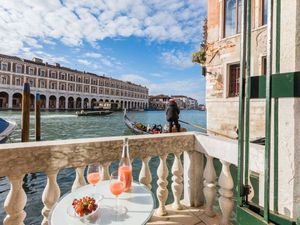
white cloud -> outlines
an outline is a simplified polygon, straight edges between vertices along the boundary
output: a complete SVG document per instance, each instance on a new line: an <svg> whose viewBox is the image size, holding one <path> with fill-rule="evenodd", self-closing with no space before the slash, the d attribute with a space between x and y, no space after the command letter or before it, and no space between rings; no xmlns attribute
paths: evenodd
<svg viewBox="0 0 300 225"><path fill-rule="evenodd" d="M69 46L79 46L85 41L89 42L92 46L96 46L95 42L107 38L112 38L133 36L144 37L150 40L165 41L172 41L188 43L192 43L199 42L201 35L201 23L203 15L206 10L206 0L137 0L89 0L85 1L71 0L25 0L21 1L17 0L0 0L0 52L10 54L17 54L24 47L29 46L35 48L41 48L40 40L60 41Z"/></svg>
<svg viewBox="0 0 300 225"><path fill-rule="evenodd" d="M168 52L162 52L161 55L160 59L166 64L178 69L183 69L188 68L194 66L194 65L192 62L192 54L191 52L187 52L176 50L172 50Z"/></svg>
<svg viewBox="0 0 300 225"><path fill-rule="evenodd" d="M83 65L87 66L91 65L91 62L87 61L89 60L81 59L76 60L79 61L77 62Z"/></svg>

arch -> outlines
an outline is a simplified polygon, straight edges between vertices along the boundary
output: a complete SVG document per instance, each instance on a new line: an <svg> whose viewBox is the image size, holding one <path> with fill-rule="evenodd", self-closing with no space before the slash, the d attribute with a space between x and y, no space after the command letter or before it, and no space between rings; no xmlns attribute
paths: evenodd
<svg viewBox="0 0 300 225"><path fill-rule="evenodd" d="M84 102L83 107L85 109L89 107L89 99L88 98L84 98Z"/></svg>
<svg viewBox="0 0 300 225"><path fill-rule="evenodd" d="M9 94L6 92L0 92L0 109L6 109L8 108L9 100Z"/></svg>
<svg viewBox="0 0 300 225"><path fill-rule="evenodd" d="M46 103L47 99L46 101L46 96L42 94L40 96L41 106L40 104L41 109L45 109L46 107Z"/></svg>
<svg viewBox="0 0 300 225"><path fill-rule="evenodd" d="M105 102L109 102L108 98L107 100L106 98Z"/></svg>
<svg viewBox="0 0 300 225"><path fill-rule="evenodd" d="M76 100L76 109L81 109L82 107L82 100L79 96Z"/></svg>
<svg viewBox="0 0 300 225"><path fill-rule="evenodd" d="M124 101L124 108L128 109L127 108L127 101Z"/></svg>
<svg viewBox="0 0 300 225"><path fill-rule="evenodd" d="M137 107L137 102L134 102L134 109L138 108Z"/></svg>
<svg viewBox="0 0 300 225"><path fill-rule="evenodd" d="M12 97L13 99L13 108L20 109L21 109L22 103L22 94L20 93L14 93Z"/></svg>
<svg viewBox="0 0 300 225"><path fill-rule="evenodd" d="M123 109L124 103L123 101L120 102L121 106L120 104L121 109Z"/></svg>
<svg viewBox="0 0 300 225"><path fill-rule="evenodd" d="M74 109L74 105L75 107L74 102L74 98L73 97L69 97L68 100L68 109Z"/></svg>
<svg viewBox="0 0 300 225"><path fill-rule="evenodd" d="M30 94L30 108L33 109L35 108L35 95L34 94Z"/></svg>
<svg viewBox="0 0 300 225"><path fill-rule="evenodd" d="M55 109L56 107L56 98L57 100L56 96L52 95L49 97L49 109Z"/></svg>
<svg viewBox="0 0 300 225"><path fill-rule="evenodd" d="M109 101L112 103L114 103L114 100Z"/></svg>
<svg viewBox="0 0 300 225"><path fill-rule="evenodd" d="M97 101L94 97L91 101L91 108L94 108L96 106L97 102Z"/></svg>
<svg viewBox="0 0 300 225"><path fill-rule="evenodd" d="M65 109L66 107L66 98L64 96L60 96L59 99L59 109Z"/></svg>
<svg viewBox="0 0 300 225"><path fill-rule="evenodd" d="M103 99L100 99L99 102L103 102Z"/></svg>

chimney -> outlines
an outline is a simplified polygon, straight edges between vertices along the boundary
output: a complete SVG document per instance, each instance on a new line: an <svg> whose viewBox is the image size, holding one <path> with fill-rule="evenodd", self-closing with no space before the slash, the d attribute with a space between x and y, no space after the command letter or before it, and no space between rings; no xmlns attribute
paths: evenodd
<svg viewBox="0 0 300 225"><path fill-rule="evenodd" d="M55 63L56 68L57 67L60 67L60 64L59 63Z"/></svg>
<svg viewBox="0 0 300 225"><path fill-rule="evenodd" d="M43 60L39 58L35 57L31 60L37 63L43 63Z"/></svg>

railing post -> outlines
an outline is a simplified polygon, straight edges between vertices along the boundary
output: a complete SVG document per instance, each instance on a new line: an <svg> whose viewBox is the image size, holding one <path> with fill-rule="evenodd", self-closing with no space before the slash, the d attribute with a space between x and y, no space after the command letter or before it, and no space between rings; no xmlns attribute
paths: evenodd
<svg viewBox="0 0 300 225"><path fill-rule="evenodd" d="M57 179L58 170L54 170L56 171L52 171L46 172L47 176L47 183L42 196L42 202L44 203L44 207L42 211L43 218L42 225L48 225L48 219L49 213L55 203L56 203L60 196L60 189L57 182L56 177Z"/></svg>
<svg viewBox="0 0 300 225"><path fill-rule="evenodd" d="M139 176L139 182L145 185L151 190L152 186L151 187L152 177L151 172L149 168L149 162L151 158L152 157L145 157L143 158L142 159L142 166Z"/></svg>
<svg viewBox="0 0 300 225"><path fill-rule="evenodd" d="M220 185L219 194L220 192L219 204L222 212L222 216L220 225L226 225L230 224L230 219L233 209L234 204L233 201L233 192L232 190L234 186L233 180L230 171L230 163L220 160L222 164L222 168L221 173L219 177L219 187Z"/></svg>
<svg viewBox="0 0 300 225"><path fill-rule="evenodd" d="M76 168L76 176L74 182L72 186L72 191L73 191L85 185L86 185L86 180L85 182L84 174L85 166L81 167Z"/></svg>
<svg viewBox="0 0 300 225"><path fill-rule="evenodd" d="M110 178L109 169L109 165L110 167L111 162L106 162L101 165L102 166L101 175L101 179L104 180L109 180Z"/></svg>
<svg viewBox="0 0 300 225"><path fill-rule="evenodd" d="M213 210L213 206L215 201L216 195L216 174L213 162L213 157L210 156L206 154L206 156L205 154L207 160L204 171L204 194L206 202L205 207L205 214L211 217L215 216L215 212Z"/></svg>
<svg viewBox="0 0 300 225"><path fill-rule="evenodd" d="M182 152L177 152L175 153L174 154L174 162L172 168L172 175L173 173L172 179L173 183L172 184L172 190L174 198L173 208L179 210L183 208L180 202L183 190L183 185L182 183L183 179L182 177L183 173L183 169L180 156L181 156Z"/></svg>
<svg viewBox="0 0 300 225"><path fill-rule="evenodd" d="M186 204L193 207L199 207L199 206L203 205L204 201L203 190L203 173L204 161L203 154L195 151L186 151L188 152L184 152L184 200L185 204Z"/></svg>
<svg viewBox="0 0 300 225"><path fill-rule="evenodd" d="M19 176L9 176L8 178L11 184L10 190L8 194L4 203L4 210L6 211L7 215L3 221L3 225L24 225L24 220L26 216L26 214L24 210L23 210L25 206L27 201L27 197L22 187L24 174Z"/></svg>
<svg viewBox="0 0 300 225"><path fill-rule="evenodd" d="M167 212L165 207L165 203L167 199L168 195L168 191L167 187L168 183L167 179L168 173L169 172L167 167L166 160L168 154L163 154L165 155L160 156L160 163L157 171L158 179L157 183L158 185L157 191L156 191L159 204L159 206L156 213L158 216L162 216L167 215Z"/></svg>

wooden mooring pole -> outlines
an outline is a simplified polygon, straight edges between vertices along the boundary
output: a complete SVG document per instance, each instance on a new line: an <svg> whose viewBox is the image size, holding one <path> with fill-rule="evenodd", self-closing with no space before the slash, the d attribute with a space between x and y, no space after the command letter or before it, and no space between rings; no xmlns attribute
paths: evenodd
<svg viewBox="0 0 300 225"><path fill-rule="evenodd" d="M35 133L36 141L40 141L41 139L41 116L40 112L41 102L40 95L41 94L37 93L35 99Z"/></svg>
<svg viewBox="0 0 300 225"><path fill-rule="evenodd" d="M22 99L22 116L21 135L21 141L24 142L28 142L29 140L30 119L30 87L29 83L25 82L24 85Z"/></svg>

